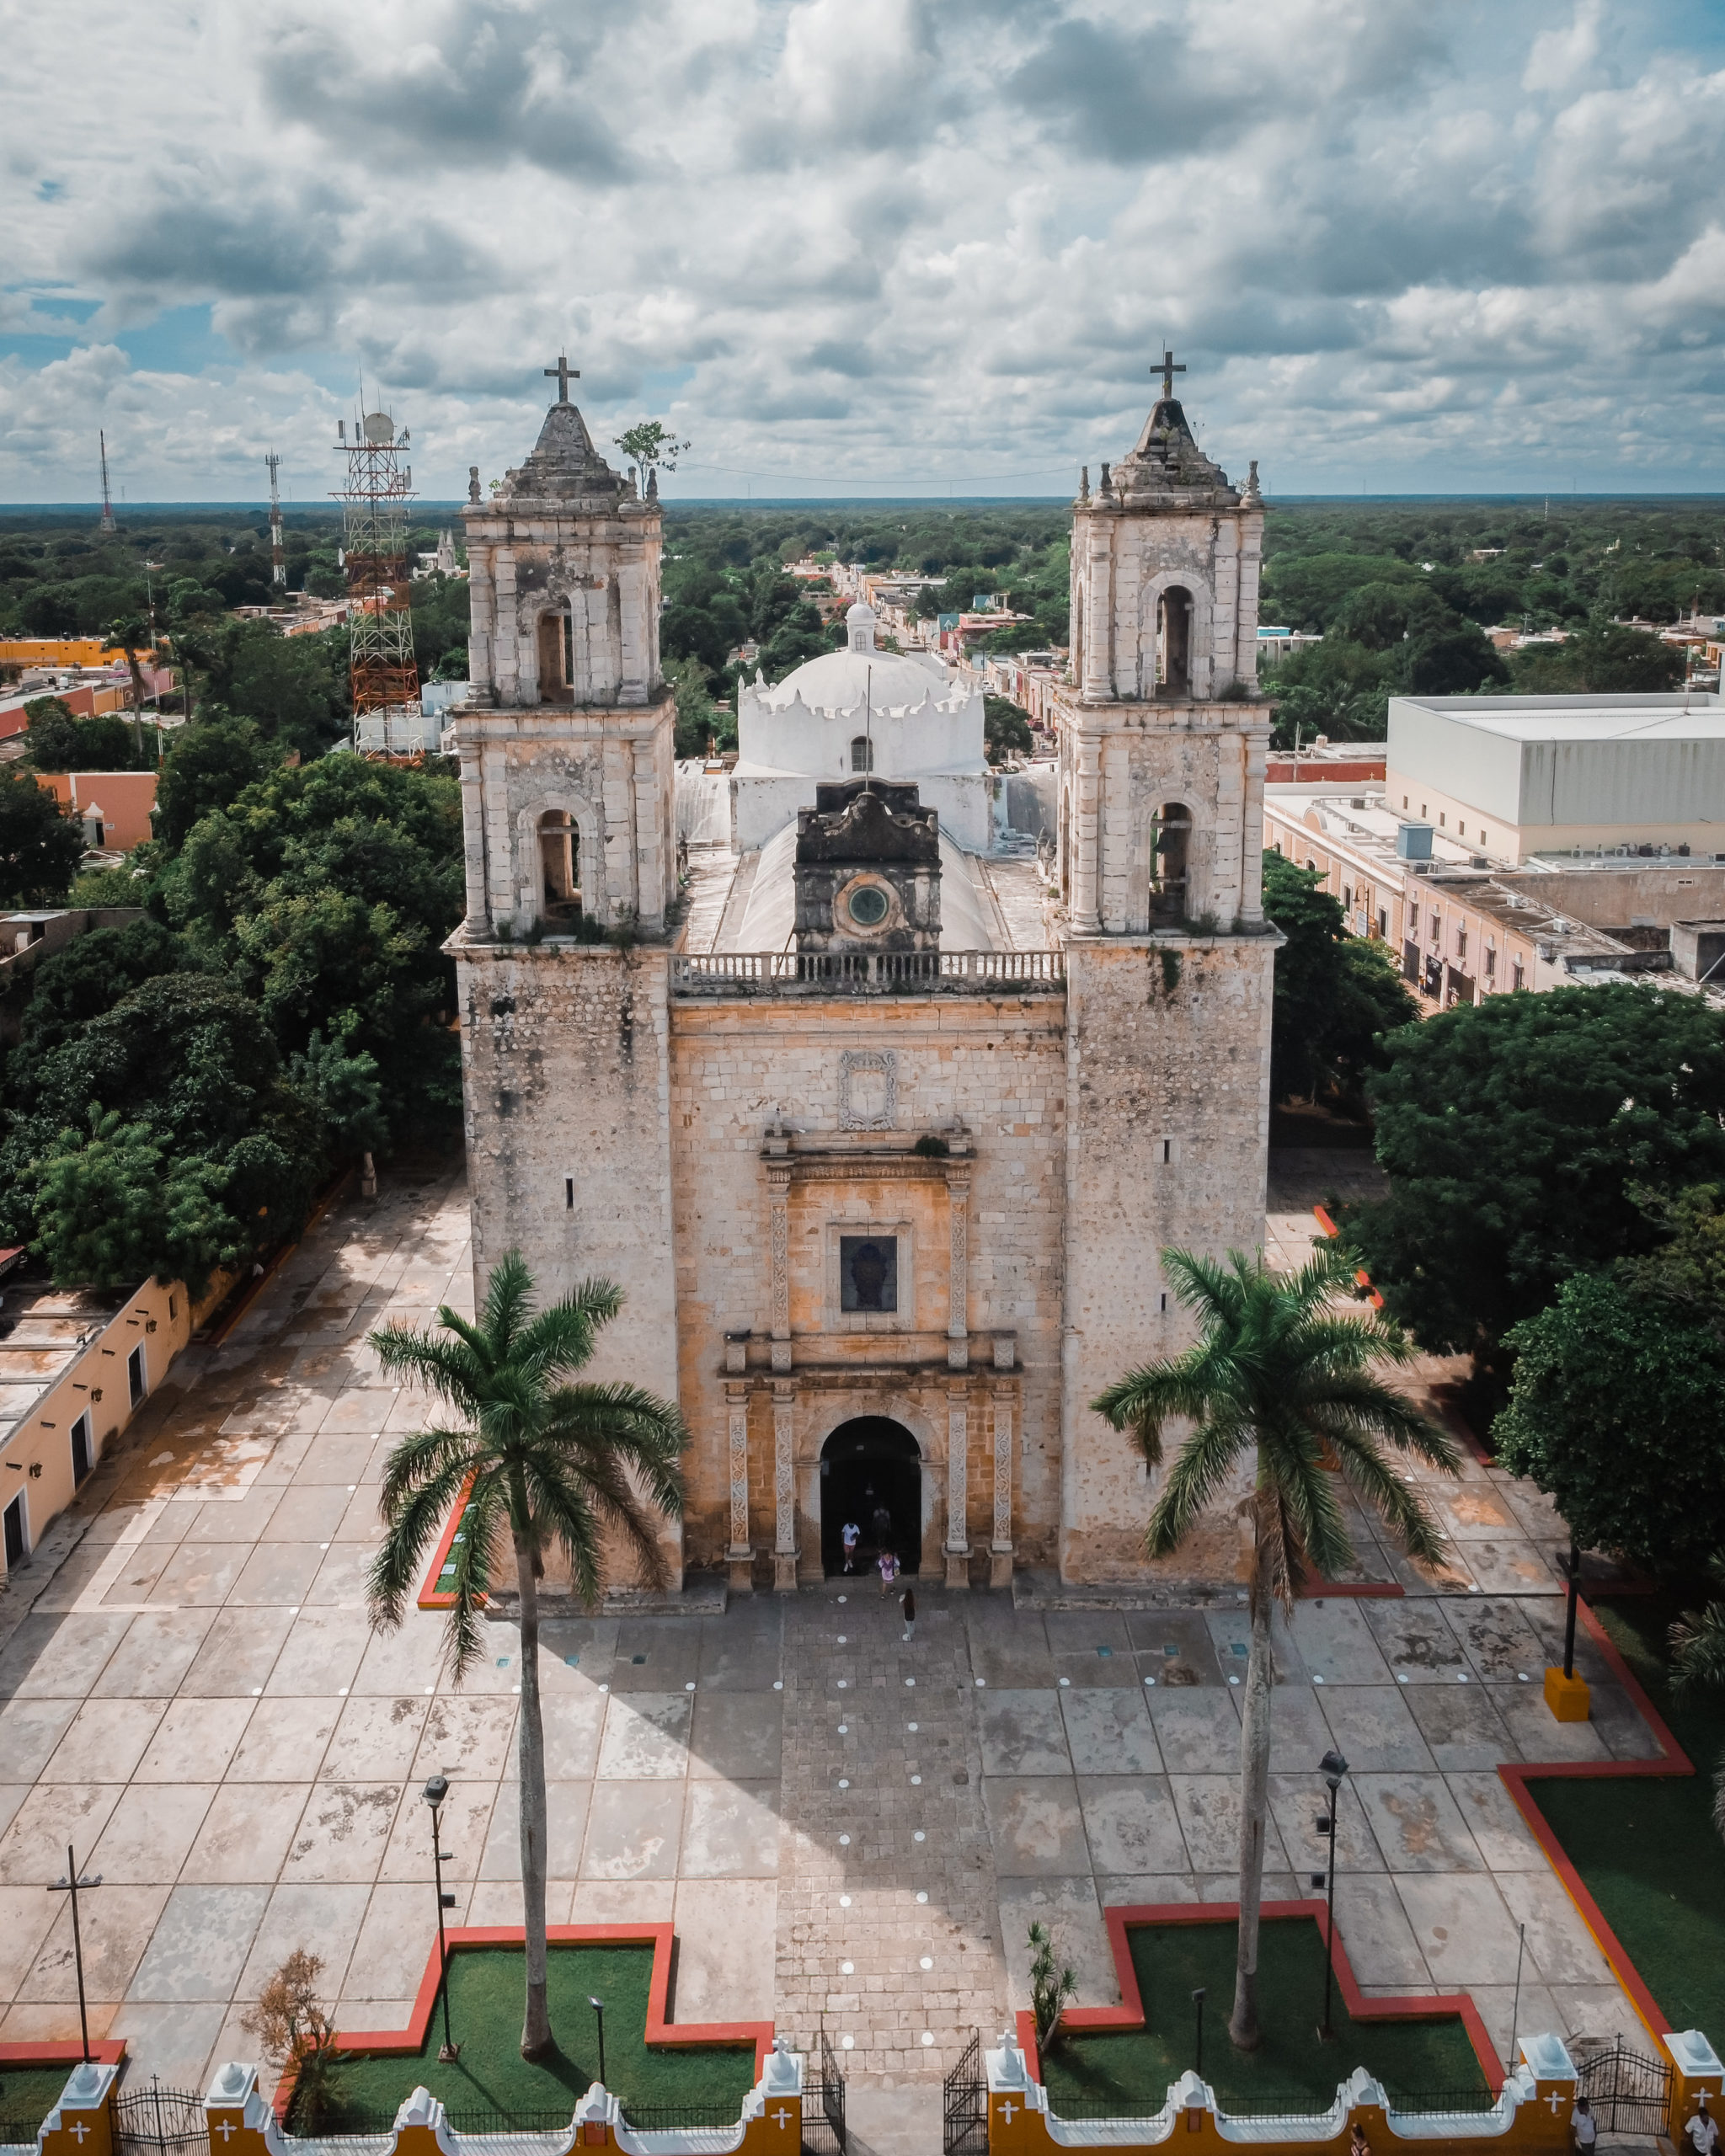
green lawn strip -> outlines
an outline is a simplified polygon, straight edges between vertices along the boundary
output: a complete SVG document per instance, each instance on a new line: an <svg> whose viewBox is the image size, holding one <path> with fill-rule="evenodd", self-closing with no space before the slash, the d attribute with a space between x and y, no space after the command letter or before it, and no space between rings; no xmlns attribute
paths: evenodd
<svg viewBox="0 0 1725 2156"><path fill-rule="evenodd" d="M34 2142L41 2120L57 2105L77 2062L69 2062L61 2065L0 2066L0 2143Z"/></svg>
<svg viewBox="0 0 1725 2156"><path fill-rule="evenodd" d="M1644 1596L1595 1605L1595 1614L1697 1770L1693 1776L1530 1780L1529 1789L1603 1914L1674 2029L1700 2028L1717 2042L1725 2039L1725 1848L1712 1820L1715 1768L1725 1749L1725 1701L1706 1693L1674 1698L1667 1678L1665 1631L1680 1608L1706 1598L1703 1587L1690 1597Z"/></svg>
<svg viewBox="0 0 1725 2156"><path fill-rule="evenodd" d="M1059 2041L1042 2062L1052 2111L1097 2116L1113 2106L1129 2117L1160 2110L1170 2084L1194 2063L1193 1988L1206 1988L1204 2073L1224 2110L1234 2104L1263 2112L1283 2100L1292 2112L1327 2108L1340 2082L1362 2064L1399 2100L1425 2102L1451 2095L1470 2107L1490 2101L1487 2084L1459 2015L1395 2022L1353 2022L1343 2009L1338 1984L1332 2004L1337 2041L1320 2045L1316 2032L1322 2006L1324 1956L1320 1931L1311 1919L1267 1921L1261 1932L1258 1980L1263 2045L1252 2054L1235 2051L1225 2027L1233 1999L1236 1928L1232 1921L1135 1926L1128 1935L1146 2021L1143 2031L1074 2035Z"/></svg>
<svg viewBox="0 0 1725 2156"><path fill-rule="evenodd" d="M654 1951L647 1945L552 1945L548 1958L549 2011L557 2051L544 2063L527 2063L519 2052L523 2008L523 1958L519 1948L470 1948L451 1953L449 1976L451 2023L461 2057L451 2064L438 2062L443 2020L435 2008L419 2053L339 2058L334 2072L344 2116L388 2118L416 2086L424 2085L461 2121L571 2116L575 2102L598 2075L595 2021L589 1995L604 2001L606 2079L625 2106L715 2105L724 2121L734 2118L755 2079L753 2047L649 2047L644 2042Z"/></svg>

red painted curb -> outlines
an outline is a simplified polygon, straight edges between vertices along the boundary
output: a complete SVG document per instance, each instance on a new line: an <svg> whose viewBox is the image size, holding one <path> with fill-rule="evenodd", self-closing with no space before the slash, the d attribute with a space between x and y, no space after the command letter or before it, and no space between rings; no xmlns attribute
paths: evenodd
<svg viewBox="0 0 1725 2156"><path fill-rule="evenodd" d="M74 2065L81 2062L84 2055L82 2042L77 2040L30 2042L0 2042L0 2066L18 2067ZM93 2041L89 2047L92 2060L101 2063L119 2064L126 2057L126 2043L124 2038Z"/></svg>
<svg viewBox="0 0 1725 2156"><path fill-rule="evenodd" d="M470 1475L463 1484L448 1517L417 1600L417 1606L424 1610L452 1608L455 1598L451 1593L438 1593L436 1587L477 1476ZM482 1597L480 1602L483 1607L486 1598Z"/></svg>
<svg viewBox="0 0 1725 2156"><path fill-rule="evenodd" d="M1066 2009L1060 2025L1071 2032L1142 2030L1146 2021L1130 1948L1129 1931L1148 1925L1237 1922L1237 1902L1111 1907L1103 1911L1123 2003L1116 2007ZM1500 2091L1506 2076L1470 1994L1365 1998L1353 1973L1338 1926L1333 1941L1333 1967L1346 2010L1355 2021L1460 2018L1493 2094ZM1329 1939L1327 1910L1322 1900L1263 1902L1260 1913L1264 1922L1308 1918L1317 1924L1321 1938ZM1033 2079L1041 2079L1033 2018L1027 2010L1019 2012L1017 2033Z"/></svg>
<svg viewBox="0 0 1725 2156"><path fill-rule="evenodd" d="M1694 1774L1694 1767L1585 1600L1578 1597L1578 1611L1599 1651L1652 1730L1664 1755L1651 1760L1606 1760L1500 1764L1498 1772L1619 1982L1662 2052L1669 2021L1592 1896L1526 1785L1532 1780L1662 1777Z"/></svg>
<svg viewBox="0 0 1725 2156"><path fill-rule="evenodd" d="M770 2021L672 2025L666 2018L674 1944L674 1925L665 1924L547 1926L547 1945L649 1945L654 1949L645 2036L647 2044L682 2047L740 2047L746 2042L754 2045L756 2079L759 2081L772 2044L775 2025ZM339 2054L382 2056L416 2053L423 2048L438 1995L440 1975L438 1950L434 1941L406 2030L338 2033L334 2047ZM446 1934L451 1956L467 1948L524 1945L523 1926L454 1927ZM278 2122L285 2120L294 2077L291 2068L278 2084L274 2101Z"/></svg>

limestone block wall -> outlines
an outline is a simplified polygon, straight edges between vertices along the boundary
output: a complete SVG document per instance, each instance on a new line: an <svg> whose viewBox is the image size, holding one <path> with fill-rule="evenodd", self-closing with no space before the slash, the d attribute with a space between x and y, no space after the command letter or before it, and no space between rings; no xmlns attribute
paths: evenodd
<svg viewBox="0 0 1725 2156"><path fill-rule="evenodd" d="M1249 689L1256 681L1256 639L1263 520L1259 509L1164 509L1145 514L1098 502L1081 506L1074 518L1071 567L1072 677L1087 702L1152 698L1157 694L1156 606L1163 590L1178 585L1191 595L1190 689L1199 700L1220 694L1235 681Z"/></svg>
<svg viewBox="0 0 1725 2156"><path fill-rule="evenodd" d="M472 1198L476 1294L482 1299L490 1268L512 1247L523 1252L544 1299L555 1299L590 1274L611 1278L625 1290L623 1310L602 1332L590 1376L635 1382L670 1398L678 1391L669 1121L670 1059L666 953L550 945L531 947L476 942L460 931L452 942L461 1003L466 1130ZM680 1561L680 1538L671 1533L666 1546Z"/></svg>
<svg viewBox="0 0 1725 2156"><path fill-rule="evenodd" d="M1064 1577L1083 1582L1127 1577L1143 1570L1141 1534L1156 1490L1135 1447L1090 1411L1089 1401L1130 1369L1189 1346L1194 1330L1169 1290L1160 1255L1170 1245L1220 1256L1231 1247L1254 1252L1262 1243L1267 1169L1268 1073L1274 936L1074 942L1067 953L1071 1031L1066 1126L1069 1166L1065 1220L1065 1449L1060 1561ZM1230 1577L1238 1564L1238 1524L1218 1509L1170 1572L1179 1577Z"/></svg>
<svg viewBox="0 0 1725 2156"><path fill-rule="evenodd" d="M542 877L537 825L546 811L565 811L574 818L579 839L579 872L585 912L607 926L632 914L649 930L662 926L675 888L673 700L666 691L643 709L602 712L548 707L522 710L472 705L458 712L455 725L462 766L468 927L476 934L505 925L514 935L526 935L542 912Z"/></svg>
<svg viewBox="0 0 1725 2156"><path fill-rule="evenodd" d="M745 1543L758 1552L778 1550L785 1502L804 1574L819 1571L820 1455L825 1437L852 1416L886 1413L910 1427L924 1454L925 1566L948 1540L985 1551L994 1541L996 1440L1007 1444L1012 1497L1009 1535L1022 1561L1052 1559L1059 1513L1059 1343L1065 1107L1065 1005L1058 995L995 1002L949 997L822 1004L769 1001L672 1006L671 1155L676 1215L681 1401L698 1437L691 1476L688 1540L692 1561L712 1561ZM896 1317L857 1320L834 1310L834 1235L852 1225L897 1234L906 1273ZM943 1161L919 1159L910 1150L919 1134L949 1133L956 1119L966 1128L969 1150ZM1013 1334L1012 1373L994 1368L996 1333Z"/></svg>

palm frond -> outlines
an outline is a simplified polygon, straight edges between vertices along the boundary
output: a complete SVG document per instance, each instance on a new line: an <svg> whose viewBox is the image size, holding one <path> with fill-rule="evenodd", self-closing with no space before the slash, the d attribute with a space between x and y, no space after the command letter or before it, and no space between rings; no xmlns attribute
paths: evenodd
<svg viewBox="0 0 1725 2156"><path fill-rule="evenodd" d="M487 1374L486 1363L471 1339L461 1335L452 1339L440 1337L430 1330L387 1326L372 1332L368 1338L386 1374L416 1382L458 1412L470 1414L484 1390ZM452 1331L462 1324L451 1311L443 1310L439 1317Z"/></svg>
<svg viewBox="0 0 1725 2156"><path fill-rule="evenodd" d="M531 1273L519 1250L510 1250L491 1270L478 1324L500 1360L506 1358L534 1309Z"/></svg>
<svg viewBox="0 0 1725 2156"><path fill-rule="evenodd" d="M1670 1625L1668 1636L1671 1653L1670 1675L1673 1690L1682 1694L1704 1686L1725 1686L1725 1602L1714 1601L1700 1611L1685 1611Z"/></svg>
<svg viewBox="0 0 1725 2156"><path fill-rule="evenodd" d="M494 1545L506 1516L503 1478L494 1467L480 1470L468 1497L462 1540L453 1549L455 1567L446 1636L445 1663L453 1684L459 1686L480 1652L480 1614L490 1585Z"/></svg>
<svg viewBox="0 0 1725 2156"><path fill-rule="evenodd" d="M1177 1454L1152 1513L1146 1535L1146 1551L1151 1557L1170 1556L1187 1537L1206 1506L1222 1488L1240 1453L1252 1444L1252 1433L1236 1421L1199 1422Z"/></svg>
<svg viewBox="0 0 1725 2156"><path fill-rule="evenodd" d="M585 1460L614 1453L625 1460L640 1479L646 1498L671 1518L681 1517L685 1494L681 1461L693 1438L676 1406L631 1383L613 1382L560 1386L548 1401L547 1433L578 1445Z"/></svg>
<svg viewBox="0 0 1725 2156"><path fill-rule="evenodd" d="M1117 1430L1130 1430L1150 1466L1159 1465L1163 1454L1163 1433L1168 1420L1183 1417L1195 1420L1204 1416L1211 1392L1198 1350L1184 1356L1131 1371L1091 1401L1092 1408Z"/></svg>
<svg viewBox="0 0 1725 2156"><path fill-rule="evenodd" d="M467 1476L466 1460L454 1460L425 1476L382 1508L386 1532L368 1572L367 1598L373 1629L391 1631L399 1624L426 1558Z"/></svg>
<svg viewBox="0 0 1725 2156"><path fill-rule="evenodd" d="M472 1465L477 1440L469 1430L435 1428L404 1436L393 1444L387 1459L379 1492L380 1513L387 1521L407 1498L431 1478L453 1465L465 1473Z"/></svg>
<svg viewBox="0 0 1725 2156"><path fill-rule="evenodd" d="M1445 1532L1418 1489L1393 1470L1375 1441L1379 1433L1349 1417L1338 1416L1322 1422L1348 1486L1383 1518L1412 1558L1431 1569L1442 1568L1450 1560Z"/></svg>

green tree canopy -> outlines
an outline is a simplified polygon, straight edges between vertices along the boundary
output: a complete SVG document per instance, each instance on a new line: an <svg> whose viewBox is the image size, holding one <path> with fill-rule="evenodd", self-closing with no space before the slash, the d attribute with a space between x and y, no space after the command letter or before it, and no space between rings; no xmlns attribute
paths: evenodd
<svg viewBox="0 0 1725 2156"><path fill-rule="evenodd" d="M63 901L85 849L82 828L30 772L0 772L0 906L13 908L56 904Z"/></svg>
<svg viewBox="0 0 1725 2156"><path fill-rule="evenodd" d="M27 721L26 750L29 761L39 771L57 772L132 770L136 763L131 732L125 721L113 713L83 718L74 714L61 697L50 696L30 700L24 707Z"/></svg>
<svg viewBox="0 0 1725 2156"><path fill-rule="evenodd" d="M1384 1062L1382 1038L1418 1017L1418 1005L1402 983L1386 946L1346 934L1341 902L1322 889L1322 878L1271 850L1263 854L1264 913L1287 939L1275 958L1272 1040L1272 1093L1277 1101L1333 1091L1351 1101L1358 1098L1367 1073Z"/></svg>
<svg viewBox="0 0 1725 2156"><path fill-rule="evenodd" d="M221 1200L230 1177L228 1170L197 1154L169 1159L160 1139L144 1122L123 1124L120 1111L92 1109L87 1134L69 1128L60 1134L39 1170L34 1241L57 1285L133 1286L152 1274L164 1283L182 1279L194 1299L203 1294L213 1270L248 1254L249 1238Z"/></svg>
<svg viewBox="0 0 1725 2156"><path fill-rule="evenodd" d="M989 761L999 763L1009 754L1028 753L1034 747L1030 714L1012 700L998 695L985 694L985 745Z"/></svg>
<svg viewBox="0 0 1725 2156"><path fill-rule="evenodd" d="M1347 1209L1346 1233L1390 1310L1429 1351L1492 1353L1510 1327L1544 1309L1568 1274L1653 1247L1658 1234L1631 1187L1667 1192L1725 1175L1725 1020L1698 999L1621 984L1493 997L1434 1017L1386 1039L1386 1067L1370 1080L1378 1158L1391 1179L1386 1199Z"/></svg>
<svg viewBox="0 0 1725 2156"><path fill-rule="evenodd" d="M264 748L255 723L245 718L208 718L187 724L179 734L158 777L155 825L157 839L170 856L178 852L194 826L204 815L227 808L244 788L262 778L271 760Z"/></svg>
<svg viewBox="0 0 1725 2156"><path fill-rule="evenodd" d="M1658 1572L1695 1572L1725 1545L1725 1343L1705 1315L1602 1273L1584 1273L1563 1283L1552 1305L1514 1326L1506 1339L1517 1358L1508 1406L1497 1417L1493 1430L1501 1465L1550 1493L1582 1546L1620 1551L1632 1562Z"/></svg>

